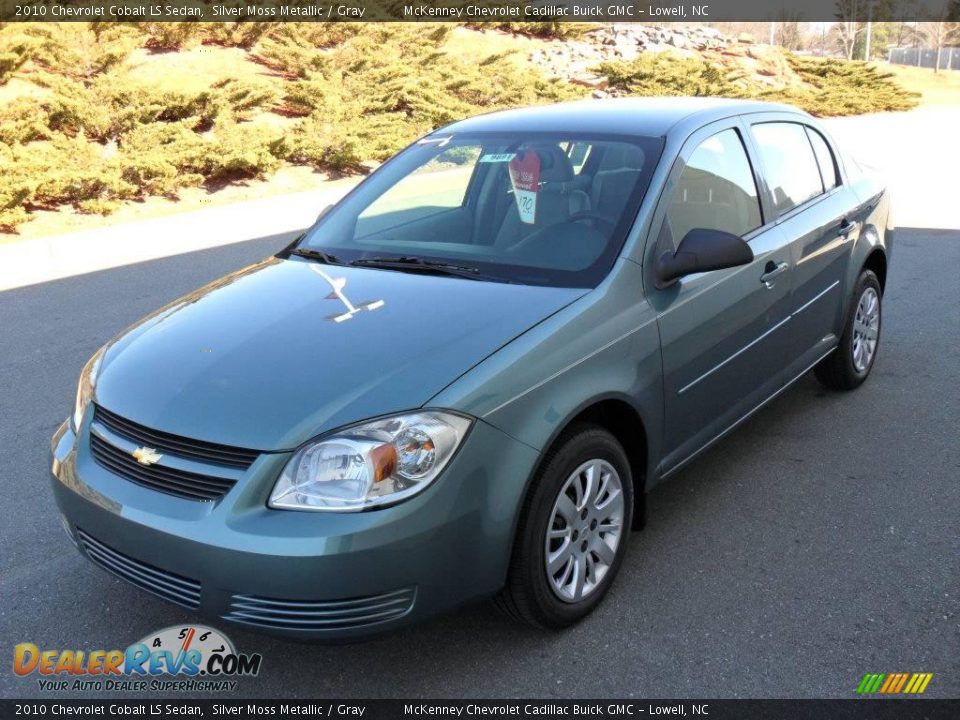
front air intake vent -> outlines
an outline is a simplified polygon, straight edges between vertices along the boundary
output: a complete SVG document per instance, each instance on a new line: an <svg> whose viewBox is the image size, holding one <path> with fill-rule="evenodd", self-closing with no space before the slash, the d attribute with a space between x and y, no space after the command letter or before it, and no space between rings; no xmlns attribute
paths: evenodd
<svg viewBox="0 0 960 720"><path fill-rule="evenodd" d="M104 544L78 528L77 537L87 556L95 563L104 569L122 579L165 600L196 610L200 604L200 583L182 576L168 572L134 559Z"/></svg>
<svg viewBox="0 0 960 720"><path fill-rule="evenodd" d="M411 611L415 601L416 591L414 587L377 595L336 601L312 601L286 600L246 595L236 595L232 597L228 613L223 618L234 622L267 629L323 632L327 630L346 630L363 628L401 618Z"/></svg>

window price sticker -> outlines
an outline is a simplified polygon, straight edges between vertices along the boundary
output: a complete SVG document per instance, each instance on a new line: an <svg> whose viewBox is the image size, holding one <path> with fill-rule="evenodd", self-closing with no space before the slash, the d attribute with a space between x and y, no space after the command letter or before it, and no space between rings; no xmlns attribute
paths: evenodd
<svg viewBox="0 0 960 720"><path fill-rule="evenodd" d="M521 222L528 224L535 224L537 196L539 190L540 174L540 158L536 152L529 150L514 157L509 164L509 172Z"/></svg>

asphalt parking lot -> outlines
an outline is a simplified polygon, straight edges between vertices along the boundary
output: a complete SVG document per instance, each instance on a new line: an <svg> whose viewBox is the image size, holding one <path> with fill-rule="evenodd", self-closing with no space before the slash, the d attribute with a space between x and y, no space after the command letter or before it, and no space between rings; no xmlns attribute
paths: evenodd
<svg viewBox="0 0 960 720"><path fill-rule="evenodd" d="M550 636L518 628L484 604L364 645L329 647L284 641L229 628L237 647L265 655L261 676L243 682L243 696L481 696L849 696L865 672L934 671L927 696L960 696L960 444L957 440L960 356L960 231L901 230L889 282L881 350L873 376L858 392L842 395L826 392L809 376L651 496L648 530L634 536L622 574L600 612L569 632ZM88 356L112 334L169 299L282 246L278 237L0 293L3 344L0 350L0 485L2 489L0 653L11 653L14 643L29 641L46 648L121 648L158 628L191 621L189 614L115 580L84 560L70 547L57 519L48 485L47 440L71 408L77 374ZM0 670L0 695L7 697L37 695L37 683Z"/></svg>
<svg viewBox="0 0 960 720"><path fill-rule="evenodd" d="M264 654L261 674L243 681L237 695L245 697L850 697L865 672L933 672L928 697L960 697L960 262L960 230L899 229L888 285L880 353L871 379L855 393L835 395L808 376L651 495L649 527L633 537L620 578L599 611L569 632L548 635L516 626L486 605L474 606L394 635L356 645L326 646L280 640L219 623L241 651ZM71 410L78 373L88 357L116 332L170 299L282 247L285 237L276 237L110 270L0 293L0 596L0 698L40 696L35 678L17 678L9 669L14 644L29 641L43 648L119 649L159 628L194 621L192 615L116 580L81 558L65 538L51 500L47 454L48 438Z"/></svg>

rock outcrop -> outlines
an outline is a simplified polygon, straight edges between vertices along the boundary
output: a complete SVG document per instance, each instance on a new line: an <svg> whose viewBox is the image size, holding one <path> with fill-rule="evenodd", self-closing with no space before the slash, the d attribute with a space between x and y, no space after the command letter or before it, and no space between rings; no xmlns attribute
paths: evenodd
<svg viewBox="0 0 960 720"><path fill-rule="evenodd" d="M610 61L630 61L645 53L668 52L681 57L699 57L731 70L737 70L758 81L773 87L793 86L803 83L791 69L780 48L757 44L753 36L743 32L735 37L727 37L717 29L705 26L657 26L628 23L611 23L586 33L578 40L552 41L530 52L528 57L549 76L567 78L571 83L591 88L595 97L604 97L609 83L606 78L593 72L599 64Z"/></svg>

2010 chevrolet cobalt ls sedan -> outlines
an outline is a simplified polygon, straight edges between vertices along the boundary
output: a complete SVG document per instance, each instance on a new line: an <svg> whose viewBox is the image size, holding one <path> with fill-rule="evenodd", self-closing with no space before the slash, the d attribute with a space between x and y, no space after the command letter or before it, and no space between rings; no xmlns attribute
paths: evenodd
<svg viewBox="0 0 960 720"><path fill-rule="evenodd" d="M279 633L343 640L389 629L476 598L495 596L508 612L534 625L560 629L597 607L623 563L628 532L642 523L646 493L812 368L829 388L853 389L866 379L877 356L883 291L891 249L888 196L883 186L842 156L816 120L788 106L703 99L649 99L575 103L496 113L455 123L419 140L379 168L280 254L233 273L155 312L104 346L81 372L74 413L52 439L54 491L68 531L86 558L135 585L209 616Z"/></svg>

